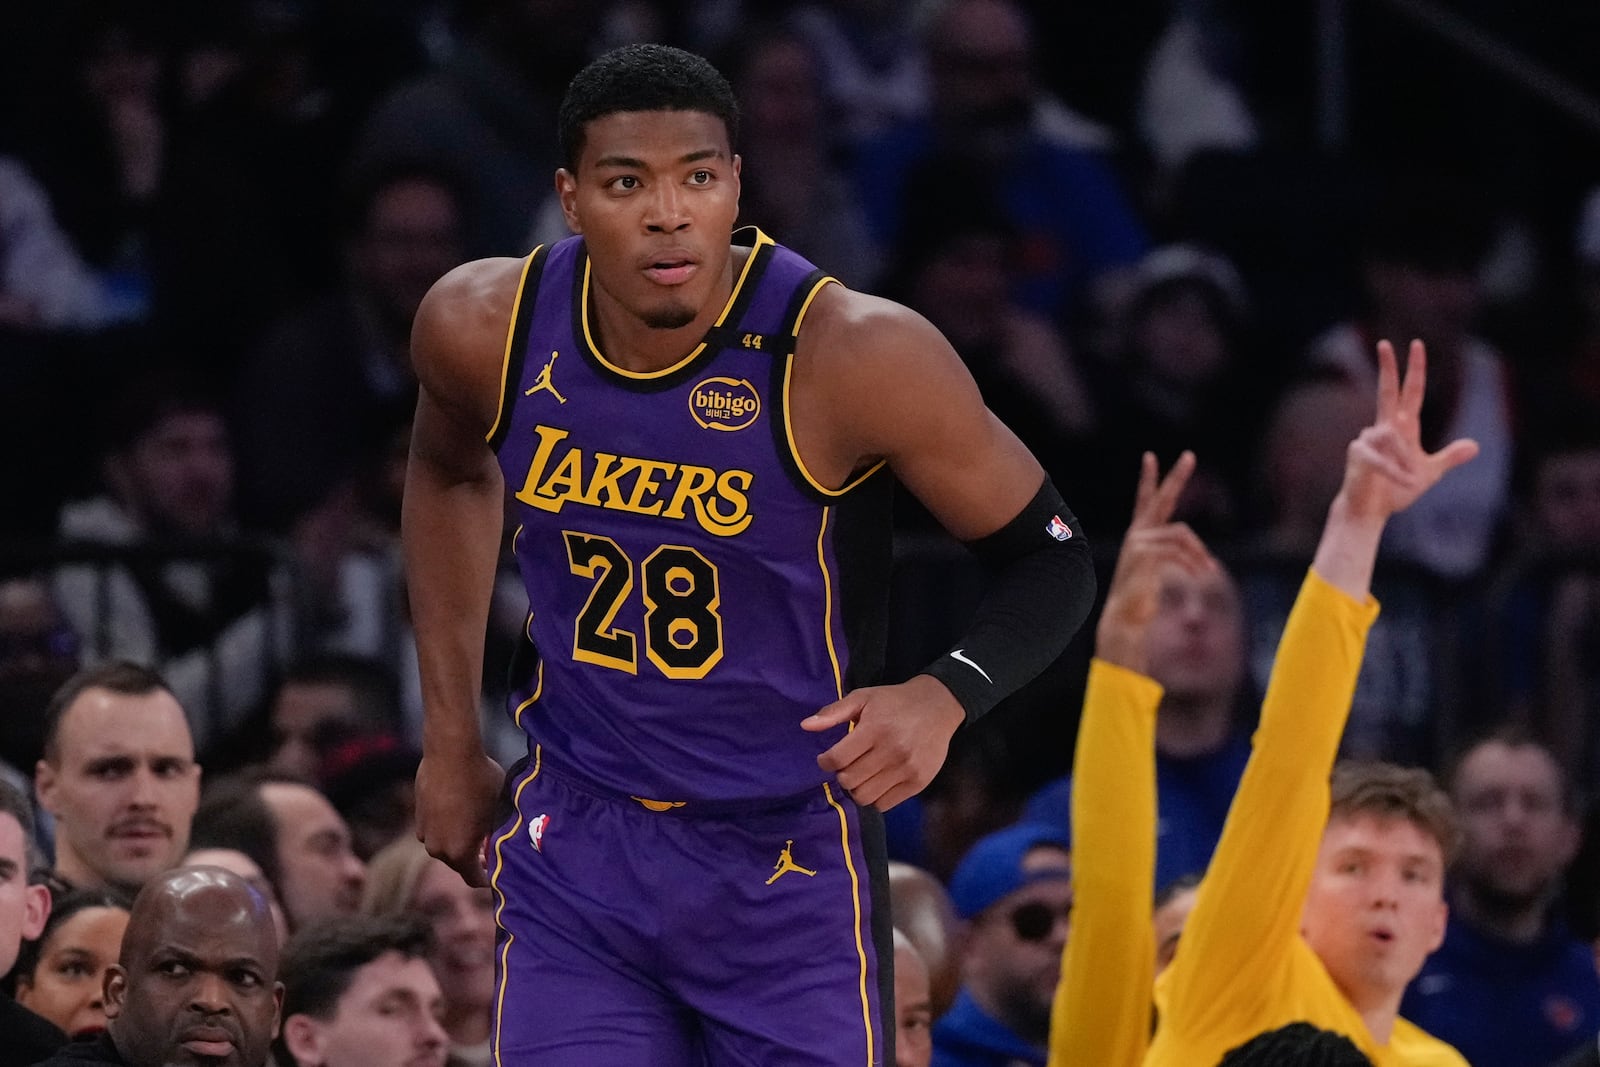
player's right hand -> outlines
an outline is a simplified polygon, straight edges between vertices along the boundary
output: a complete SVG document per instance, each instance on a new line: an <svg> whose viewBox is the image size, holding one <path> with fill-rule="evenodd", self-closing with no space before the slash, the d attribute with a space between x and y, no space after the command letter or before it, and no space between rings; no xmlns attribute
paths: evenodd
<svg viewBox="0 0 1600 1067"><path fill-rule="evenodd" d="M468 884L475 887L489 884L484 862L483 842L491 830L497 801L504 781L504 770L481 750L460 754L424 754L416 776L416 834L429 853L459 872Z"/></svg>

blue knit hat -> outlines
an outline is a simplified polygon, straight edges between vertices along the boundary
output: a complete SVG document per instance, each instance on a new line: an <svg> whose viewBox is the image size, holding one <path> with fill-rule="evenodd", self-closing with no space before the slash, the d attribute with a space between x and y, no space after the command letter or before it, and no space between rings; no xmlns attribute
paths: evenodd
<svg viewBox="0 0 1600 1067"><path fill-rule="evenodd" d="M986 835L971 846L958 865L950 881L950 897L958 915L965 920L973 919L1005 896L1036 881L1069 878L1071 873L1056 868L1032 872L1024 870L1023 862L1030 851L1040 845L1051 845L1070 850L1070 836L1066 828L1047 823L1025 822Z"/></svg>

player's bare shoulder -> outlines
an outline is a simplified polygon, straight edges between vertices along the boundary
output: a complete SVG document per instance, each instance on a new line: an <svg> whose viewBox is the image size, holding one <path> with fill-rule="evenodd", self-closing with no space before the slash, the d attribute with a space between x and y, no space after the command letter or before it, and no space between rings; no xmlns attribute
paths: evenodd
<svg viewBox="0 0 1600 1067"><path fill-rule="evenodd" d="M923 315L893 301L831 284L819 291L800 326L789 398L796 425L796 442L813 470L834 472L841 478L862 465L884 459L893 461L918 439L925 439L931 428L960 414L982 411L982 403L969 372L944 336Z"/></svg>
<svg viewBox="0 0 1600 1067"><path fill-rule="evenodd" d="M808 362L815 361L832 373L880 373L904 363L940 363L957 358L942 334L922 315L897 302L837 285L829 285L820 290L802 322L796 353Z"/></svg>
<svg viewBox="0 0 1600 1067"><path fill-rule="evenodd" d="M411 347L413 366L423 388L438 402L482 424L486 431L497 411L506 339L526 259L492 258L472 261L456 267L435 282L421 303L413 323Z"/></svg>

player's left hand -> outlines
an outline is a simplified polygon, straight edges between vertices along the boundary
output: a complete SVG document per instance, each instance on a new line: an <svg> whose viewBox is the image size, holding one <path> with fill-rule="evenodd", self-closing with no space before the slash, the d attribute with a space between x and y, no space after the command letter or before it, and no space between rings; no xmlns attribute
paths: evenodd
<svg viewBox="0 0 1600 1067"><path fill-rule="evenodd" d="M846 736L818 757L819 767L835 776L856 802L885 811L923 790L944 763L951 735L965 718L962 708L942 682L928 675L917 675L903 684L857 689L802 721L802 728L817 733L854 721L856 727Z"/></svg>

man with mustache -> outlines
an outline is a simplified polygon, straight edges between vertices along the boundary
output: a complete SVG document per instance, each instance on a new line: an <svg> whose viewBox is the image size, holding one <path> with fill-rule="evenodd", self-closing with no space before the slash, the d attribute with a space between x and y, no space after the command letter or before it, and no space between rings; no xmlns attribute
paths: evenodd
<svg viewBox="0 0 1600 1067"><path fill-rule="evenodd" d="M118 964L108 972L105 989L108 1030L94 1040L69 1045L44 1062L42 1067L84 1067L91 1064L147 1067L261 1067L267 1060L270 1042L277 1032L284 987L276 981L279 953L276 934L267 900L236 874L217 868L186 868L166 873L148 884L135 901Z"/></svg>
<svg viewBox="0 0 1600 1067"><path fill-rule="evenodd" d="M35 767L35 786L41 806L55 818L55 875L74 887L114 887L135 894L151 877L174 866L187 848L191 820L198 803L200 773L185 712L160 674L129 662L113 661L77 673L58 690L46 711L44 756Z"/></svg>

